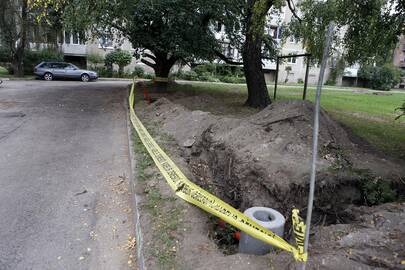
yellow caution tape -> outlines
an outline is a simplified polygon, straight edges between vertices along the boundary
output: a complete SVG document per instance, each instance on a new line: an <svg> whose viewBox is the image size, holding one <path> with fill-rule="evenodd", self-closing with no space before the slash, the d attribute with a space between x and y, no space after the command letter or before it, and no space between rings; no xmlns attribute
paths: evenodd
<svg viewBox="0 0 405 270"><path fill-rule="evenodd" d="M303 248L299 244L297 248L293 246L283 239L271 231L263 227L228 204L198 186L189 180L187 178L175 164L159 146L152 137L136 115L134 109L134 85L133 83L129 97L130 113L130 119L136 131L145 147L170 186L180 198L216 216L244 232L271 245L293 253L294 258L298 261L307 261L307 254L303 252ZM297 232L305 232L305 227L302 231L302 224L298 222L297 228ZM303 236L298 233L299 239L297 242L303 242ZM293 219L295 214L296 219L298 216L298 212L293 212ZM296 231L294 226L294 233Z"/></svg>

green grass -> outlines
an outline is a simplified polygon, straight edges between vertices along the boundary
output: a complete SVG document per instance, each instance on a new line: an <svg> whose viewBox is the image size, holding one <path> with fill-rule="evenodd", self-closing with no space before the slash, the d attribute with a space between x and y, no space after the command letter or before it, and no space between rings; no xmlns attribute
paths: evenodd
<svg viewBox="0 0 405 270"><path fill-rule="evenodd" d="M0 75L8 75L8 70L5 68L1 66L0 67Z"/></svg>
<svg viewBox="0 0 405 270"><path fill-rule="evenodd" d="M365 139L377 148L392 156L405 159L405 118L395 121L395 117L400 113L394 111L405 101L405 93L394 93L386 92L390 95L374 95L375 92L365 93L357 93L353 92L354 88L340 88L325 86L321 99L321 106L330 113L333 117L352 129L355 134ZM175 90L183 91L195 95L207 95L215 98L218 102L213 104L190 104L189 107L209 111L220 114L250 113L255 111L241 106L245 100L247 91L245 85L220 84L210 83L198 83L186 82L188 83L176 85ZM277 91L277 100L302 99L302 88L285 86L280 86ZM312 86L307 93L307 99L314 102L315 90ZM272 98L273 95L273 86L269 86L269 93ZM342 89L345 91L339 90L334 89Z"/></svg>
<svg viewBox="0 0 405 270"><path fill-rule="evenodd" d="M164 197L157 186L148 187L145 185L146 199L145 208L144 209L149 212L151 219L150 229L152 230L153 237L152 246L150 251L152 256L157 259L159 269L176 269L176 260L177 244L176 233L180 224L183 208L175 203L177 199L174 197ZM158 174L150 175L146 175L145 170L151 166L155 166L153 161L139 137L134 129L134 147L136 159L136 171L137 179L140 183L145 184L150 181L166 181L164 180L159 180ZM154 128L150 127L147 127L148 131L155 135ZM170 135L164 135L164 139L170 139ZM165 187L169 188L166 182L162 183Z"/></svg>

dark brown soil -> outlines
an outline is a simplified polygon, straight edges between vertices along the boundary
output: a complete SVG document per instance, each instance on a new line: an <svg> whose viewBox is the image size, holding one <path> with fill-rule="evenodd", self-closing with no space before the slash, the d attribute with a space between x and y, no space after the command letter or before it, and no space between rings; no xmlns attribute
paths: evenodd
<svg viewBox="0 0 405 270"><path fill-rule="evenodd" d="M251 206L265 206L277 209L287 217L287 224L291 223L289 218L292 207L299 207L304 214L307 201L312 138L313 107L312 103L303 101L291 101L277 102L260 112L244 116L230 117L219 116L203 111L192 111L165 98L160 98L149 106L142 105L138 112L142 120L157 126L161 132L173 136L181 150L181 156L192 173L192 180L242 211ZM320 155L318 164L315 206L314 232L311 261L312 269L379 269L404 269L398 264L405 258L403 242L404 240L405 204L391 204L369 208L361 206L400 200L405 190L405 163L397 160L384 158L374 151L369 151L363 144L353 140L343 127L322 110L320 120ZM286 269L293 264L289 256L283 255L269 255L277 269ZM381 225L367 223L380 215L384 221ZM251 269L263 269L265 265L260 266ZM388 250L383 253L379 251L384 247ZM194 97L194 102L198 102L198 97ZM215 261L222 260L220 255ZM287 227L287 239L289 235Z"/></svg>

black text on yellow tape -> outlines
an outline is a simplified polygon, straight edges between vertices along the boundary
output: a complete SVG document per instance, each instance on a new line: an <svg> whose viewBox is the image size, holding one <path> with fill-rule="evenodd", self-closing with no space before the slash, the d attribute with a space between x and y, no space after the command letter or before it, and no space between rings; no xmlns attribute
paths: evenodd
<svg viewBox="0 0 405 270"><path fill-rule="evenodd" d="M148 152L172 189L175 191L176 195L188 202L193 204L210 213L250 235L267 243L292 253L297 261L307 261L307 254L304 254L301 242L303 243L303 235L298 232L305 232L305 223L296 223L299 225L294 226L294 231L297 238L298 248L296 248L274 233L261 226L228 204L196 185L188 179L159 146L154 140L136 115L134 109L134 83L129 97L130 111L130 119L137 133ZM293 219L300 221L298 214L298 209L293 214ZM297 235L295 227L297 227L298 234Z"/></svg>

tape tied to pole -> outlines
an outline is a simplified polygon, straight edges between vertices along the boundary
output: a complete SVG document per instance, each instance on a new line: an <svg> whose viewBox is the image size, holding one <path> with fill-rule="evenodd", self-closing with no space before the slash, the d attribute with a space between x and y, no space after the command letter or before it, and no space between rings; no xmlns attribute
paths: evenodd
<svg viewBox="0 0 405 270"><path fill-rule="evenodd" d="M142 123L135 113L134 106L134 101L135 83L133 83L129 97L130 117L131 122L139 137L151 157L171 188L177 196L209 213L214 215L244 232L271 245L292 253L296 261L306 261L308 256L303 251L305 224L299 216L299 209L294 209L292 213L294 235L296 239L297 247L292 245L271 231L263 227L230 205L198 186L189 180L169 157L160 147L152 137Z"/></svg>

